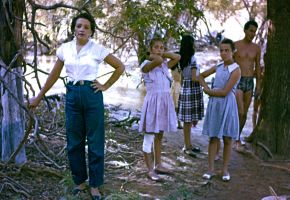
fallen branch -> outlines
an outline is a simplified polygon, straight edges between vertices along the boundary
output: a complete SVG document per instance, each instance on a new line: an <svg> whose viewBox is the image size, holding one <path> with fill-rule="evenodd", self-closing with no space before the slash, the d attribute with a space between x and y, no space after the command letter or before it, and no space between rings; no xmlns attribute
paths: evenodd
<svg viewBox="0 0 290 200"><path fill-rule="evenodd" d="M5 186L6 185L10 186L14 192L20 193L29 198L31 192L29 191L24 187L18 183L18 182L2 173L0 173L0 177L4 178L2 179L4 183L1 188L0 193L1 193ZM16 187L18 188L20 189L16 189ZM6 182L9 181L10 183Z"/></svg>
<svg viewBox="0 0 290 200"><path fill-rule="evenodd" d="M285 170L285 171L290 173L290 169L287 167L279 165L274 164L262 163L261 162L261 166L265 167L269 167L276 168L281 170Z"/></svg>
<svg viewBox="0 0 290 200"><path fill-rule="evenodd" d="M24 191L20 189L17 189L13 184L8 182L4 182L3 187L2 185L1 192L3 190L5 186L9 186L15 193L19 193L23 195L28 198L29 198L32 196L30 195Z"/></svg>
<svg viewBox="0 0 290 200"><path fill-rule="evenodd" d="M275 200L279 200L278 196L274 190L270 185L269 188L271 195L273 195L275 198Z"/></svg>
<svg viewBox="0 0 290 200"><path fill-rule="evenodd" d="M41 150L35 142L34 141L34 145L37 150L48 160L56 167L59 169L65 169L66 167L66 165L62 165L62 166L59 165L49 157L43 152Z"/></svg>
<svg viewBox="0 0 290 200"><path fill-rule="evenodd" d="M25 165L21 166L21 170L26 171L30 171L41 174L47 174L52 175L59 178L63 178L62 172L58 171L55 170L55 169L48 167L47 166L35 163L27 162Z"/></svg>
<svg viewBox="0 0 290 200"><path fill-rule="evenodd" d="M271 152L267 147L267 146L262 143L258 141L257 140L257 145L261 147L262 147L263 151L264 149L268 155L272 158L273 158L273 154Z"/></svg>

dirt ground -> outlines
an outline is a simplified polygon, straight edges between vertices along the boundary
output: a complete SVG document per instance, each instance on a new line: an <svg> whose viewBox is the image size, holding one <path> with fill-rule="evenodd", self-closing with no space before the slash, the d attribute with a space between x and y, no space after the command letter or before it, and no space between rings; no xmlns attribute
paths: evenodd
<svg viewBox="0 0 290 200"><path fill-rule="evenodd" d="M146 171L141 151L142 135L138 134L136 130L131 130L125 123L118 123L111 121L106 125L106 138L105 183L101 190L103 194L103 199L149 199L216 200L259 200L264 197L272 195L269 188L271 186L278 196L286 195L290 200L290 163L285 162L271 161L265 162L261 161L255 157L251 150L251 146L247 144L245 153L240 153L233 151L229 169L232 179L228 182L223 182L219 173L212 180L208 181L202 179L202 174L207 171L207 147L208 139L201 134L202 123L199 123L196 128L192 128L192 143L201 148L202 152L198 154L198 158L193 158L183 154L181 150L183 146L183 140L182 129L175 133L166 133L163 142L162 160L166 166L172 169L173 175L161 175L164 181L160 183L153 182L146 177ZM55 156L50 156L51 160L44 156L53 154L42 150L43 154L32 143L27 146L27 151L29 162L25 165L21 167L10 165L5 168L3 163L0 163L0 199L27 199L31 200L58 199L90 199L88 192L83 193L76 197L71 196L71 192L73 185L69 171L66 155L63 149L65 146L65 140L63 127L61 125L55 135L43 128L40 132L42 138L37 142L40 148L40 140L46 144ZM217 173L222 169L222 158L216 161L216 167ZM222 156L222 148L220 154Z"/></svg>
<svg viewBox="0 0 290 200"><path fill-rule="evenodd" d="M290 163L283 162L279 163L263 162L256 158L252 152L249 144L246 144L245 151L244 153L239 153L234 150L233 149L229 169L231 176L230 182L223 182L220 175L222 167L222 146L221 148L220 155L221 159L215 162L218 175L209 181L205 181L201 187L195 189L200 196L192 199L210 199L214 200L218 199L223 200L245 200L243 199L258 200L271 195L269 188L271 186L278 195L288 195L290 200ZM192 141L201 147L203 151L197 159L189 158L193 163L197 163L198 168L193 168L190 170L193 176L190 176L190 172L186 174L187 179L194 179L202 182L201 176L207 169L207 142L203 135L198 132L194 134L194 129L192 129L193 136ZM175 136L167 136L167 146L181 148L179 140L178 145ZM180 138L182 139L182 133Z"/></svg>

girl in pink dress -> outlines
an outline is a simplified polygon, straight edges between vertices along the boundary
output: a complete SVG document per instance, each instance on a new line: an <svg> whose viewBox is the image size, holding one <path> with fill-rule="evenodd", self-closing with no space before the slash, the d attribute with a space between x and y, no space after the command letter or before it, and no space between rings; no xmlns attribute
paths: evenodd
<svg viewBox="0 0 290 200"><path fill-rule="evenodd" d="M144 160L148 170L148 178L154 181L160 181L161 179L156 173L167 173L170 171L161 165L161 142L164 131L169 132L175 132L177 119L174 105L172 97L170 93L170 86L171 80L168 68L172 67L178 63L180 56L174 53L164 52L164 45L161 38L155 38L150 43L150 54L148 60L146 60L140 65L146 88L146 94L143 105L139 129L140 132L145 131L143 143ZM154 166L152 163L151 157L152 151L152 147L154 147Z"/></svg>

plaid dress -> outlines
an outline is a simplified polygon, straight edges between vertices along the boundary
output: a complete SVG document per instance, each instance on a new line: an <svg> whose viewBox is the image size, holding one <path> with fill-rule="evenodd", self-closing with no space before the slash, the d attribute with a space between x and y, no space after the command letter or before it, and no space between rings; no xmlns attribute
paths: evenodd
<svg viewBox="0 0 290 200"><path fill-rule="evenodd" d="M204 115L204 110L203 93L202 89L199 83L200 82L193 82L191 79L191 73L192 68L197 68L197 76L199 73L199 68L196 64L196 60L194 56L193 55L190 65L183 69L183 80L178 102L178 119L181 121L186 122L190 122L197 121L202 119Z"/></svg>

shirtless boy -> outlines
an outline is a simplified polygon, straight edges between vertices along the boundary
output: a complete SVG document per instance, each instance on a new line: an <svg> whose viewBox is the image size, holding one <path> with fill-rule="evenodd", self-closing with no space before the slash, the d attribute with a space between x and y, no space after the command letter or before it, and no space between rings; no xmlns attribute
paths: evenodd
<svg viewBox="0 0 290 200"><path fill-rule="evenodd" d="M256 22L250 19L244 26L244 31L245 35L243 39L235 42L235 46L237 50L234 56L235 60L239 65L241 70L241 78L237 88L236 94L236 98L238 106L239 116L239 123L240 127L239 140L236 141L236 145L237 151L241 146L241 141L240 137L241 133L246 121L248 109L251 103L254 87L254 75L256 72L256 95L259 96L261 91L260 82L260 63L261 51L260 47L256 44L252 42L252 41L255 36L258 26Z"/></svg>

